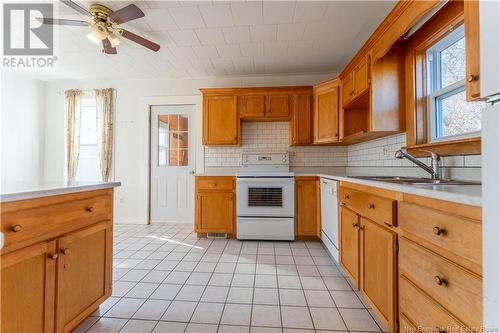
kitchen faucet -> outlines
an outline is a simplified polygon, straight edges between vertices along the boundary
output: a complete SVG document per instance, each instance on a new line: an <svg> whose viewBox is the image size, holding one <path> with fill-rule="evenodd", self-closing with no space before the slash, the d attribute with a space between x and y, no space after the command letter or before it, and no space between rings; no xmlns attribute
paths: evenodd
<svg viewBox="0 0 500 333"><path fill-rule="evenodd" d="M425 150L421 150L431 154L431 166L427 165L408 153L402 150L398 150L395 154L395 158L401 159L405 158L409 160L427 172L431 174L431 179L442 179L441 156L436 153L431 151Z"/></svg>

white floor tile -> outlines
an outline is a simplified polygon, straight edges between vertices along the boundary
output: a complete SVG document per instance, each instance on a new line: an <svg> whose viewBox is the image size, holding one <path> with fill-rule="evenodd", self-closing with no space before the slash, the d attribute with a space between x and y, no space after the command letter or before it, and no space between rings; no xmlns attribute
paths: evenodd
<svg viewBox="0 0 500 333"><path fill-rule="evenodd" d="M313 325L309 311L308 307L290 307L284 306L280 308L282 317L283 327L294 328L309 329L313 329Z"/></svg>
<svg viewBox="0 0 500 333"><path fill-rule="evenodd" d="M198 303L194 302L174 301L170 305L167 310L163 315L162 320L172 321L189 322L190 319Z"/></svg>
<svg viewBox="0 0 500 333"><path fill-rule="evenodd" d="M279 306L259 305L253 305L252 314L252 326L278 327L281 327L281 315Z"/></svg>
<svg viewBox="0 0 500 333"><path fill-rule="evenodd" d="M199 303L190 321L195 323L218 324L220 320L224 306L224 304L220 303Z"/></svg>

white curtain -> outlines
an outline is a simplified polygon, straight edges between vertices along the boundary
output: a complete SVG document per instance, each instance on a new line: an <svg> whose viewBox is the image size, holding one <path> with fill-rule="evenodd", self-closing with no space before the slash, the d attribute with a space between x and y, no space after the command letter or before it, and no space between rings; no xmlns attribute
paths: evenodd
<svg viewBox="0 0 500 333"><path fill-rule="evenodd" d="M82 91L78 90L67 90L65 93L66 125L66 142L67 164L67 178L69 182L74 182L76 175L78 165L80 141L81 113L81 105Z"/></svg>
<svg viewBox="0 0 500 333"><path fill-rule="evenodd" d="M99 148L101 177L103 181L111 181L113 152L113 123L115 108L115 90L111 88L105 89L95 89L96 104L98 115Z"/></svg>

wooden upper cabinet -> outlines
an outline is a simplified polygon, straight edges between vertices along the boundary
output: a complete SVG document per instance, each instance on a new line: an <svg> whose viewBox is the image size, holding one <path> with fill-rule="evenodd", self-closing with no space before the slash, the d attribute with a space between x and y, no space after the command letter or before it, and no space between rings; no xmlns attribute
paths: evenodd
<svg viewBox="0 0 500 333"><path fill-rule="evenodd" d="M368 90L369 86L369 59L368 55L365 59L358 64L354 70L352 75L353 79L353 98L356 98L363 94Z"/></svg>
<svg viewBox="0 0 500 333"><path fill-rule="evenodd" d="M479 0L468 0L464 2L464 15L466 54L466 96L468 101L477 100L480 96L480 79L479 77L480 69L479 28Z"/></svg>
<svg viewBox="0 0 500 333"><path fill-rule="evenodd" d="M289 118L290 114L290 94L270 94L266 96L266 118L270 118L274 119L279 118Z"/></svg>
<svg viewBox="0 0 500 333"><path fill-rule="evenodd" d="M290 135L290 145L307 145L313 143L313 121L312 98L312 93L306 93L304 94L296 94L291 97L291 112Z"/></svg>
<svg viewBox="0 0 500 333"><path fill-rule="evenodd" d="M340 262L354 284L359 287L359 253L360 255L359 246L359 233L360 219L359 215L348 209L340 206Z"/></svg>
<svg viewBox="0 0 500 333"><path fill-rule="evenodd" d="M238 115L237 100L237 96L233 95L218 95L213 96L204 96L203 101L203 145L239 145L240 141L240 120Z"/></svg>
<svg viewBox="0 0 500 333"><path fill-rule="evenodd" d="M112 223L108 221L69 234L58 239L57 245L58 249L57 292L57 313L56 332L69 332L85 318L92 313L98 304L111 295L112 239Z"/></svg>
<svg viewBox="0 0 500 333"><path fill-rule="evenodd" d="M395 331L396 311L396 290L397 271L396 248L397 234L368 219L361 217L360 237L361 249L360 263L362 275L360 282L360 289L369 301L374 309L392 333Z"/></svg>
<svg viewBox="0 0 500 333"><path fill-rule="evenodd" d="M12 333L36 332L47 333L54 332L55 298L55 277L57 257L55 257L55 240L36 244L17 251L2 255L1 262L1 324L0 331Z"/></svg>
<svg viewBox="0 0 500 333"><path fill-rule="evenodd" d="M265 117L266 109L266 95L245 95L238 97L238 106L241 119L248 119L250 120L256 118L260 118Z"/></svg>
<svg viewBox="0 0 500 333"><path fill-rule="evenodd" d="M354 94L354 85L353 74L351 71L342 81L342 101L343 105L345 105L349 103L352 99Z"/></svg>
<svg viewBox="0 0 500 333"><path fill-rule="evenodd" d="M339 141L339 86L340 82L337 80L330 81L314 87L314 97L315 101L314 106L314 143L334 143Z"/></svg>
<svg viewBox="0 0 500 333"><path fill-rule="evenodd" d="M296 214L295 218L296 222L296 236L319 236L320 232L319 204L320 200L319 195L319 185L317 177L296 177L295 184L295 208Z"/></svg>

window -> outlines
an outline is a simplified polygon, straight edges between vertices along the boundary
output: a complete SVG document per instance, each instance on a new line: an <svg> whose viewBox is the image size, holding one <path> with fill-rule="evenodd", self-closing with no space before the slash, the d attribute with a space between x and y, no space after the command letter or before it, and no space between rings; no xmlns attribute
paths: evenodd
<svg viewBox="0 0 500 333"><path fill-rule="evenodd" d="M78 166L75 180L80 182L99 181L101 180L98 139L98 116L95 98L92 93L85 94L85 92L81 102L81 114L80 137L80 151L78 159Z"/></svg>
<svg viewBox="0 0 500 333"><path fill-rule="evenodd" d="M428 114L429 142L479 136L481 128L481 109L485 107L485 102L467 102L465 91L465 44L464 29L463 25L447 35L426 51L427 64Z"/></svg>
<svg viewBox="0 0 500 333"><path fill-rule="evenodd" d="M188 139L189 135L188 130L188 118L186 115L178 114L174 114L170 115L158 115L158 165L163 166L188 166Z"/></svg>

